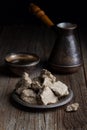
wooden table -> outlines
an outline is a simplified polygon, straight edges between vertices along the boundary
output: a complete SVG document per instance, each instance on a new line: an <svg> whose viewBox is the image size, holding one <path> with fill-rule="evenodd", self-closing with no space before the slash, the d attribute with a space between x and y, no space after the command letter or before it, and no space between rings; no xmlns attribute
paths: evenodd
<svg viewBox="0 0 87 130"><path fill-rule="evenodd" d="M65 111L66 105L62 107L56 108L46 111L26 111L18 108L11 104L10 100L9 99L11 93L14 89L16 84L20 77L18 77L14 76L8 69L7 70L4 64L4 58L8 53L13 52L31 52L35 53L39 55L41 59L41 64L37 70L34 74L31 74L36 77L39 73L41 69L46 67L46 63L50 54L55 41L56 37L55 33L47 27L43 25L36 25L32 24L28 25L24 25L20 24L22 25L12 25L4 26L1 28L0 37L0 130L87 130L87 30L81 29L79 26L80 33L80 37L82 52L84 63L80 70L79 71L73 74L64 75L56 74L55 75L58 79L65 83L73 90L74 96L73 101L72 99L71 103L78 102L80 106L78 110L75 112L68 113Z"/></svg>

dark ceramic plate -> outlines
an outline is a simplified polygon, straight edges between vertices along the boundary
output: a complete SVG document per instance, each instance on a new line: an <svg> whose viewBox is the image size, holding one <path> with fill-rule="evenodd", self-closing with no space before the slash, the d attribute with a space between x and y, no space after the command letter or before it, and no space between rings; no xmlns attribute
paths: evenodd
<svg viewBox="0 0 87 130"><path fill-rule="evenodd" d="M70 88L69 93L69 95L60 100L58 103L47 105L34 105L27 103L20 99L18 95L17 95L15 91L13 91L12 95L12 99L24 107L35 109L46 109L59 107L64 105L68 103L72 100L73 96L73 92Z"/></svg>

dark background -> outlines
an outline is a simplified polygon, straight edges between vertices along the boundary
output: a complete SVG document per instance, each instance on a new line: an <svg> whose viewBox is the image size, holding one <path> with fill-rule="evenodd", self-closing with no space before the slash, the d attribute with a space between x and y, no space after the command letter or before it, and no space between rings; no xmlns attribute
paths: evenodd
<svg viewBox="0 0 87 130"><path fill-rule="evenodd" d="M41 7L40 8L44 10L45 12L55 24L61 21L65 21L72 22L82 25L86 25L87 19L86 21L87 17L86 19L87 15L86 12L87 12L86 10L87 6L86 8L86 4L83 0L81 1L76 1L72 0L74 1L68 0L70 1L64 0L2 0L4 1L0 1L0 23L3 24L10 24L19 23L17 24L23 23L28 24L33 22L37 22L38 24L39 20L38 19L33 16L33 15L29 13L28 6L29 8L29 3L33 2L34 3Z"/></svg>

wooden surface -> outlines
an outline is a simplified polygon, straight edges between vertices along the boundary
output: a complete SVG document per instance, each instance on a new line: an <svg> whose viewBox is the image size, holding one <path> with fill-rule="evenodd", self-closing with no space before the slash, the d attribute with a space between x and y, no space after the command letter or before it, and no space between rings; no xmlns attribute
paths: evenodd
<svg viewBox="0 0 87 130"><path fill-rule="evenodd" d="M9 98L11 93L14 89L16 84L19 79L20 78L15 76L5 67L4 62L4 57L10 52L32 52L37 54L40 56L41 60L39 67L37 69L31 76L37 76L42 68L46 68L47 61L52 49L54 43L56 38L56 36L54 32L45 26L43 25L11 25L7 26L3 26L0 33L0 130L87 130L87 31L84 30L80 28L80 37L82 52L84 63L82 68L77 72L73 74L65 75L55 74L56 78L60 80L65 83L72 89L74 93L74 97L71 103L76 102L78 102L80 106L78 110L79 111L68 113L65 111L66 105L62 107L46 111L38 111L34 110L34 111L19 109L19 107L15 106L10 102Z"/></svg>

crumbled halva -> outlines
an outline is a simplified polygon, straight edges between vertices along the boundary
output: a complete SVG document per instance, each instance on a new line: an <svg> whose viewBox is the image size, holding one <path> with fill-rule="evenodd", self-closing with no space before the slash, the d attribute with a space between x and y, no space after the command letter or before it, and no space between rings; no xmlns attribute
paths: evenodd
<svg viewBox="0 0 87 130"><path fill-rule="evenodd" d="M79 104L77 103L73 103L71 104L66 107L66 111L69 112L73 111L77 111L79 107Z"/></svg>
<svg viewBox="0 0 87 130"><path fill-rule="evenodd" d="M19 94L20 98L24 101L31 104L41 104L46 105L56 103L60 100L60 96L61 97L68 95L69 93L68 87L63 83L60 81L56 81L56 77L54 75L53 76L51 72L45 69L44 68L41 72L40 76L33 79L32 79L28 76L30 75L25 72L22 77L18 82L16 85L16 93Z"/></svg>
<svg viewBox="0 0 87 130"><path fill-rule="evenodd" d="M41 72L41 73L40 77L44 79L46 78L50 78L49 79L53 84L56 80L56 77L55 76L51 74L51 72L45 69L44 68Z"/></svg>
<svg viewBox="0 0 87 130"><path fill-rule="evenodd" d="M40 91L38 90L43 88L42 87L39 81L33 81L31 85L31 88L36 91Z"/></svg>

